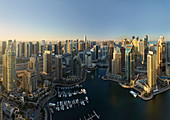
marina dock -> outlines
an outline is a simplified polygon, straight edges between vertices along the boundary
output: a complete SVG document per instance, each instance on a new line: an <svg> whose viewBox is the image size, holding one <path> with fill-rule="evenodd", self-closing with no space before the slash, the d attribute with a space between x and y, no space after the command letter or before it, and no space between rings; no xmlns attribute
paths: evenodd
<svg viewBox="0 0 170 120"><path fill-rule="evenodd" d="M87 119L84 115L83 119L79 118L79 120L93 120L93 118L97 117L95 118L100 119L100 115L98 115L93 109L93 114L88 114L88 118Z"/></svg>

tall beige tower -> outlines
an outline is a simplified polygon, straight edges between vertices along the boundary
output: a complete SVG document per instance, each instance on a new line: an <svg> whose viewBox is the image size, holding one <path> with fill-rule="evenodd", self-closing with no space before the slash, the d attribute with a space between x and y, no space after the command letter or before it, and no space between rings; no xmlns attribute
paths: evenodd
<svg viewBox="0 0 170 120"><path fill-rule="evenodd" d="M120 74L121 72L121 55L120 48L116 47L113 53L112 66L112 73L115 74Z"/></svg>
<svg viewBox="0 0 170 120"><path fill-rule="evenodd" d="M15 90L15 86L16 74L16 53L13 47L13 43L11 42L10 41L4 55L3 56L3 82L2 84L5 90L5 91L10 92Z"/></svg>
<svg viewBox="0 0 170 120"><path fill-rule="evenodd" d="M34 92L37 88L37 81L40 80L40 75L39 64L39 60L37 56L36 57L36 53L33 57L31 57L29 62L28 63L28 68L25 73L27 73L26 77L27 76L31 76L32 78L31 77L32 83L35 83L31 86L34 86L32 88Z"/></svg>
<svg viewBox="0 0 170 120"><path fill-rule="evenodd" d="M72 47L72 43L70 42L68 42L67 45L67 53L71 54Z"/></svg>
<svg viewBox="0 0 170 120"><path fill-rule="evenodd" d="M34 56L30 58L30 60L28 64L29 64L28 67L32 67L35 71L36 73L37 81L40 80L40 74L39 63L39 59L35 54Z"/></svg>
<svg viewBox="0 0 170 120"><path fill-rule="evenodd" d="M136 37L132 38L132 42L134 46L135 52L136 57L138 54L138 38L139 37L135 38Z"/></svg>
<svg viewBox="0 0 170 120"><path fill-rule="evenodd" d="M160 39L158 40L157 51L157 73L159 76L163 76L166 75L166 61L167 63L166 58L167 60L166 55L166 48L165 41L163 36L160 36Z"/></svg>
<svg viewBox="0 0 170 120"><path fill-rule="evenodd" d="M35 70L31 67L29 67L23 72L25 73L22 77L22 88L26 91L30 93L31 93L37 90L37 87L36 74Z"/></svg>
<svg viewBox="0 0 170 120"><path fill-rule="evenodd" d="M147 74L148 84L151 90L155 89L157 84L157 80L156 65L156 55L151 51L150 50L147 56Z"/></svg>

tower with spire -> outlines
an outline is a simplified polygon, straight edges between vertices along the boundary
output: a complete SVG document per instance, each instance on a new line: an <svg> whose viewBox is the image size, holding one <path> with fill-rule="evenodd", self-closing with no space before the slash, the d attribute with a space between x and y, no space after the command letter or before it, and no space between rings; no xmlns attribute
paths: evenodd
<svg viewBox="0 0 170 120"><path fill-rule="evenodd" d="M84 36L84 40L86 43L87 39L85 33Z"/></svg>

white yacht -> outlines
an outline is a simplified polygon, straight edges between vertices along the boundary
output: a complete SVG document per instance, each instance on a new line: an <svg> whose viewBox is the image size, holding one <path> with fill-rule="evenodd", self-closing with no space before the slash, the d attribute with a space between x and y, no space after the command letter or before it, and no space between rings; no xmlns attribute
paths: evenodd
<svg viewBox="0 0 170 120"><path fill-rule="evenodd" d="M131 90L130 93L136 98L137 97L137 93L135 93L135 92Z"/></svg>
<svg viewBox="0 0 170 120"><path fill-rule="evenodd" d="M49 103L49 107L53 107L57 105L54 103Z"/></svg>

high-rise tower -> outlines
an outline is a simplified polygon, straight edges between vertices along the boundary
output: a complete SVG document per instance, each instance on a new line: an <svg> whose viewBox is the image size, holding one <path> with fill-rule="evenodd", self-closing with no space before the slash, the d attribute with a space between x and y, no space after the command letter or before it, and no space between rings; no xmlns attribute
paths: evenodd
<svg viewBox="0 0 170 120"><path fill-rule="evenodd" d="M147 74L148 84L150 88L150 90L152 90L156 87L157 83L157 79L156 68L156 55L151 51L150 50L147 56Z"/></svg>
<svg viewBox="0 0 170 120"><path fill-rule="evenodd" d="M14 49L13 46L12 42L9 42L9 43L4 55L3 56L3 82L2 84L4 88L7 92L10 92L15 90L15 86L16 74L16 54Z"/></svg>
<svg viewBox="0 0 170 120"><path fill-rule="evenodd" d="M88 41L87 40L85 33L84 36L84 42Z"/></svg>
<svg viewBox="0 0 170 120"><path fill-rule="evenodd" d="M6 45L6 41L2 41L2 55L5 54Z"/></svg>
<svg viewBox="0 0 170 120"><path fill-rule="evenodd" d="M159 76L163 76L166 75L166 61L167 63L166 58L166 50L165 41L163 36L160 36L160 39L158 40L157 51L157 73Z"/></svg>
<svg viewBox="0 0 170 120"><path fill-rule="evenodd" d="M41 45L41 55L42 57L45 50L45 40L42 40Z"/></svg>
<svg viewBox="0 0 170 120"><path fill-rule="evenodd" d="M112 66L112 73L115 74L120 74L121 72L121 55L120 48L116 47L113 53Z"/></svg>
<svg viewBox="0 0 170 120"><path fill-rule="evenodd" d="M109 47L109 70L110 74L112 71L112 61L113 57L114 47L112 43Z"/></svg>
<svg viewBox="0 0 170 120"><path fill-rule="evenodd" d="M126 80L128 80L129 82L129 84L134 77L135 73L135 59L134 46L132 44L128 44L126 45L125 58L125 76Z"/></svg>
<svg viewBox="0 0 170 120"><path fill-rule="evenodd" d="M60 80L62 79L62 55L56 55L55 58L55 79L59 81Z"/></svg>
<svg viewBox="0 0 170 120"><path fill-rule="evenodd" d="M77 56L76 55L73 59L73 75L77 76L81 76L81 61L79 57Z"/></svg>
<svg viewBox="0 0 170 120"><path fill-rule="evenodd" d="M62 54L62 50L61 41L58 41L58 54Z"/></svg>
<svg viewBox="0 0 170 120"><path fill-rule="evenodd" d="M47 75L51 75L52 63L52 55L51 51L45 51L43 55L43 73Z"/></svg>
<svg viewBox="0 0 170 120"><path fill-rule="evenodd" d="M85 55L85 63L87 67L91 67L92 64L91 61L92 58L90 57L92 56L91 53L92 52L86 52Z"/></svg>
<svg viewBox="0 0 170 120"><path fill-rule="evenodd" d="M30 58L30 60L28 64L29 64L29 67L32 67L35 71L37 80L36 78L36 84L39 79L40 81L40 74L39 63L39 59L35 54L34 56Z"/></svg>
<svg viewBox="0 0 170 120"><path fill-rule="evenodd" d="M166 42L166 50L167 58L167 62L169 62L170 64L170 41Z"/></svg>

